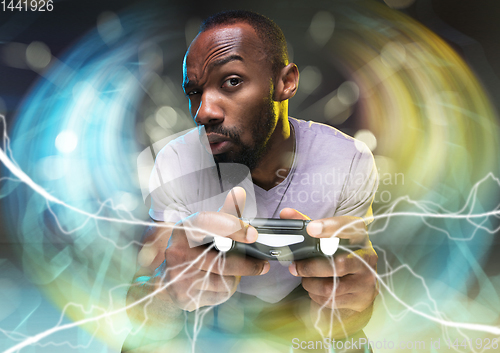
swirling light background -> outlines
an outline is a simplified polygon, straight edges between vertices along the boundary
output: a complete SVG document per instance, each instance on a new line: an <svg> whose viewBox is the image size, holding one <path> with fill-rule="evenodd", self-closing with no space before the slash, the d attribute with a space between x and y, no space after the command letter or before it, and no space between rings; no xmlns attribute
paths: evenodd
<svg viewBox="0 0 500 353"><path fill-rule="evenodd" d="M382 180L374 207L378 216L394 211L474 214L498 209L500 186L488 173L498 177L498 118L485 90L462 58L443 40L420 23L392 8L403 2L330 1L317 8L296 1L286 11L281 1L272 6L257 2L250 7L271 17L282 27L289 42L290 54L301 70L301 82L298 94L290 103L291 116L329 123L367 143L374 153ZM116 12L102 12L94 28L56 59L44 43L4 44L4 62L21 51L25 66L42 75L26 97L10 129L12 156L21 170L53 196L84 211L106 217L147 220L147 209L142 201L136 163L139 152L160 139L193 126L180 85L181 59L199 24L199 18L232 5L222 3L192 10L183 5L149 2ZM48 201L5 171L1 185L3 211L13 242L21 243L18 266L9 261L0 262L5 300L0 306L1 347L7 349L23 339L56 325L59 311L64 308L63 323L89 318L124 306L126 287L135 271L136 245L143 228L129 224L96 220ZM380 254L379 272L401 300L430 315L454 321L499 325L498 273L487 273L484 268L495 238L496 217L434 220L408 216L378 220L372 227L372 240ZM494 337L485 333L451 329L410 313L383 289L366 332L372 340L428 341L432 338ZM22 350L28 352L106 351L119 348L129 329L125 313L52 335ZM474 186L484 178L471 199ZM409 266L393 273L401 263ZM59 309L53 311L46 300ZM397 198L406 197L394 207Z"/></svg>

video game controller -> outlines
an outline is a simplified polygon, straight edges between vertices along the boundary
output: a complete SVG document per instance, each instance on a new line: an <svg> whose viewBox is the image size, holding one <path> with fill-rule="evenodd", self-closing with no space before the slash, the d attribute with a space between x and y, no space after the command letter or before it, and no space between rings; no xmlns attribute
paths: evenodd
<svg viewBox="0 0 500 353"><path fill-rule="evenodd" d="M238 252L255 258L271 260L300 260L317 256L331 256L336 252L339 246L340 239L336 237L328 238L314 238L307 234L306 228L309 220L274 219L260 218L256 218L250 221L242 219L246 222L255 227L259 234L257 241L251 244L240 243L229 238L220 236L214 237L214 245L216 249L222 252Z"/></svg>

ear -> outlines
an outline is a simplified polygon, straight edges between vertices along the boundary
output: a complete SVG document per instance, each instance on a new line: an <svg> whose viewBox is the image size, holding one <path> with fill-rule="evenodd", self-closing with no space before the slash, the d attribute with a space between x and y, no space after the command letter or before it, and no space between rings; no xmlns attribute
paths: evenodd
<svg viewBox="0 0 500 353"><path fill-rule="evenodd" d="M284 101L294 96L298 88L299 76L299 72L297 67L294 63L290 63L281 70L279 75L277 78L275 86L274 99L276 101Z"/></svg>

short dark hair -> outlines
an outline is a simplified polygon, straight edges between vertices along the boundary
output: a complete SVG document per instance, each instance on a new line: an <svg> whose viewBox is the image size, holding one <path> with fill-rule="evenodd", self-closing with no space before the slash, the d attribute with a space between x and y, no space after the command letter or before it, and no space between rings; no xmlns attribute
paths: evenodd
<svg viewBox="0 0 500 353"><path fill-rule="evenodd" d="M274 75L278 75L281 69L288 64L288 54L286 40L281 28L274 22L270 19L260 14L251 11L243 10L231 10L214 14L203 21L200 28L200 33L215 27L222 25L232 24L241 22L248 23L256 32L258 36L263 43L267 59L271 65L271 69Z"/></svg>

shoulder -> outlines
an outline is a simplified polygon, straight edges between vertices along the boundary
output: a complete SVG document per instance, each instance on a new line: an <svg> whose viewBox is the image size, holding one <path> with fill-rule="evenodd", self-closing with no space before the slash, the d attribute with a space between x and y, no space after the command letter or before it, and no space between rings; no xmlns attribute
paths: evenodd
<svg viewBox="0 0 500 353"><path fill-rule="evenodd" d="M298 127L301 132L307 133L311 133L320 135L333 136L342 139L353 140L353 138L337 129L329 125L312 121L310 120L308 121L291 117L289 117L289 121L295 126L293 127Z"/></svg>
<svg viewBox="0 0 500 353"><path fill-rule="evenodd" d="M371 152L364 143L350 136L331 126L324 124L311 121L302 120L290 117L289 120L296 129L298 142L301 146L301 149L307 149L310 153L316 151L321 155L328 153L332 157L337 156L348 157L352 158L356 156L365 156L373 159Z"/></svg>

